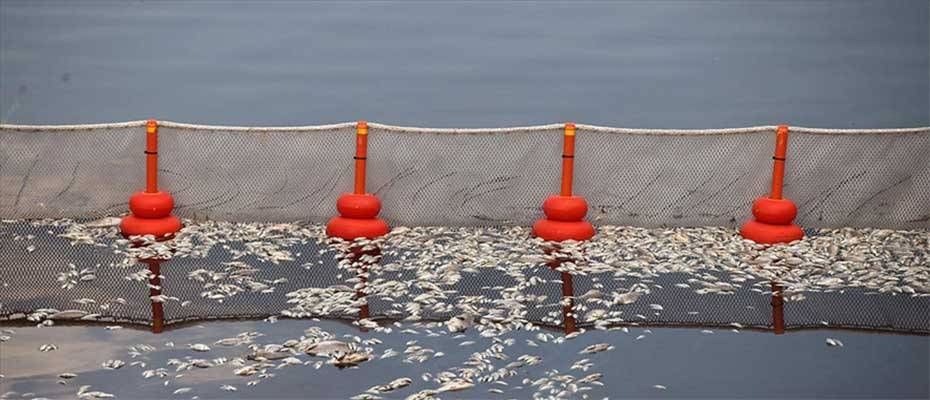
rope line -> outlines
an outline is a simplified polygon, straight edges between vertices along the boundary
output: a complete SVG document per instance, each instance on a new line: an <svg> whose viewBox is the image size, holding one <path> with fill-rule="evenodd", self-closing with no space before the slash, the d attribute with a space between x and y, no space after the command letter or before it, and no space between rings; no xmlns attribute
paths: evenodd
<svg viewBox="0 0 930 400"><path fill-rule="evenodd" d="M673 136L696 135L731 135L775 132L778 127L774 125L734 128L708 129L653 129L608 127L592 125L577 124L576 129L583 131L613 134L658 136L666 135ZM497 134L539 132L544 132L563 129L564 124L556 124L495 128L435 128L398 126L375 123L368 123L369 127L377 130L401 133L420 134ZM321 125L282 127L255 127L208 125L182 123L167 121L159 121L159 127L183 130L243 132L293 132L326 131L355 128L356 122L350 122ZM0 131L38 132L43 131L85 131L99 129L112 129L145 127L146 120L115 123L71 125L30 125L0 124ZM841 129L800 127L790 126L790 132L794 134L835 135L877 135L930 134L930 127L874 129Z"/></svg>

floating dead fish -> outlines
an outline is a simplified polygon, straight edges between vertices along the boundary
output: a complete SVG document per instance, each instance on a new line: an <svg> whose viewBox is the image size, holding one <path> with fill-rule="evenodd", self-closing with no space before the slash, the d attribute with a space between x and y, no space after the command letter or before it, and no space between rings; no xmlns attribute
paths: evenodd
<svg viewBox="0 0 930 400"><path fill-rule="evenodd" d="M189 344L188 346L191 350L199 352L207 352L211 350L208 346L204 344L197 343L195 344Z"/></svg>
<svg viewBox="0 0 930 400"><path fill-rule="evenodd" d="M474 323L474 316L470 314L464 314L464 315L452 317L446 322L446 326L449 332L452 333L462 332L466 330L471 327Z"/></svg>
<svg viewBox="0 0 930 400"><path fill-rule="evenodd" d="M438 392L451 392L465 390L474 386L474 384L464 379L457 378L445 383L435 390Z"/></svg>
<svg viewBox="0 0 930 400"><path fill-rule="evenodd" d="M827 338L826 340L826 344L831 347L842 347L845 345L839 340L831 338Z"/></svg>
<svg viewBox="0 0 930 400"><path fill-rule="evenodd" d="M410 378L405 377L396 379L386 384L382 385L378 385L368 389L368 392L375 393L385 393L393 391L410 385L414 381Z"/></svg>
<svg viewBox="0 0 930 400"><path fill-rule="evenodd" d="M311 345L304 350L305 353L314 356L330 357L338 353L346 354L351 352L352 350L349 345L343 342L335 340L326 340Z"/></svg>
<svg viewBox="0 0 930 400"><path fill-rule="evenodd" d="M77 377L77 374L73 373L62 373L58 375L59 378L66 379L71 379Z"/></svg>
<svg viewBox="0 0 930 400"><path fill-rule="evenodd" d="M235 386L227 385L222 385L221 384L220 389L224 391L233 392L237 391L237 389Z"/></svg>
<svg viewBox="0 0 930 400"><path fill-rule="evenodd" d="M65 310L52 314L47 318L54 320L69 320L82 318L88 314L87 312L80 310Z"/></svg>
<svg viewBox="0 0 930 400"><path fill-rule="evenodd" d="M99 228L112 227L119 226L122 220L121 218L117 217L105 217L100 219L84 223L83 226L91 228Z"/></svg>
<svg viewBox="0 0 930 400"><path fill-rule="evenodd" d="M58 346L54 344L43 344L39 346L38 350L42 352L46 352L53 351L58 349Z"/></svg>
<svg viewBox="0 0 930 400"><path fill-rule="evenodd" d="M111 360L113 359L105 361L106 362L102 363L102 367L106 369L110 369L113 370L121 368L126 363L121 360Z"/></svg>
<svg viewBox="0 0 930 400"><path fill-rule="evenodd" d="M595 344L588 346L581 350L579 354L590 354L595 353L612 350L615 348L607 343L598 343L600 344Z"/></svg>

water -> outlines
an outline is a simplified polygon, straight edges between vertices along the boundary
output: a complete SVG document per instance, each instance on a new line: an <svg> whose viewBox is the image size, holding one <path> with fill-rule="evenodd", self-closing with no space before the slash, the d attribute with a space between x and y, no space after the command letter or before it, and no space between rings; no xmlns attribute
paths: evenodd
<svg viewBox="0 0 930 400"><path fill-rule="evenodd" d="M337 268L332 253L319 254L322 247L313 240L323 228L280 224L222 226L188 223L199 234L178 236L176 257L160 263L160 281L125 279L147 267L143 264L122 265L126 246L114 242L116 227L88 229L63 220L43 223L3 223L0 227L0 286L4 287L0 319L40 308L78 309L101 314L104 321L90 327L58 321L50 328L20 319L3 322L2 328L15 330L2 345L0 392L12 391L68 399L83 384L125 398L163 398L183 387L194 389L182 398L345 398L406 375L418 384L390 395L402 397L440 384L418 379L425 372L436 374L445 370L461 374L467 358L501 340L506 358L494 361L483 377L526 354L542 357L540 365L519 367L516 376L503 379L508 385L474 380L477 386L459 394L466 398L528 398L541 389L523 384L523 379L538 380L554 369L576 381L597 372L605 386L590 385L589 397L754 397L762 393L784 396L818 396L927 397L928 297L876 292L870 277L854 282L868 287L813 286L800 301L787 288L830 279L845 280L862 270L896 278L897 284L927 290L927 265L913 263L924 257L891 259L887 254L877 253L883 260L865 268L844 262L848 270L795 267L784 280L786 335L773 335L773 298L764 279L738 280L739 274L722 266L686 268L683 261L702 253L740 245L721 236L716 243L673 247L671 236L658 229L641 241L660 240L675 256L643 267L617 266L608 273L583 268L573 279L578 306L579 324L590 331L566 341L560 329L560 275L543 266L512 268L508 262L471 260L471 256L483 254L504 260L507 252L528 253L529 238L516 227L509 230L461 229L430 235L414 235L385 242L383 265L370 268L368 302L372 317L394 332L362 331L346 322L302 320L242 321L176 324L182 320L244 316L263 318L296 307L287 294L302 288L331 288L348 283L353 271ZM267 369L273 375L253 387L245 385L258 377L236 377L233 365L176 372L168 359L246 357L246 347L225 348L212 342L247 331L262 332L257 344L281 343L298 337L311 325L344 339L346 334L385 341L372 346L372 355L381 356L389 347L404 354L408 340L446 355L422 362L403 362L404 356L361 363L358 369L315 368L304 365ZM493 329L491 324L469 329L462 338L448 333L442 323L468 303L480 309L480 315L494 315L501 309L518 321L521 309L527 320L547 325L536 331ZM633 240L610 241L613 230L604 227L585 252L593 257L614 253L620 257L648 247ZM608 297L637 285L650 288L631 304L607 305L585 300L590 289L599 288ZM585 316L593 308L620 313L628 330L594 331ZM423 304L425 321L394 326L387 317L413 303ZM217 300L202 295L223 283L245 288L260 281L274 291L247 290ZM927 231L918 231L908 240L889 245L899 254L926 252ZM93 280L75 282L74 289L60 288L56 275L96 265ZM861 249L875 236L866 232L854 240L844 240L838 250L840 259ZM728 293L698 294L703 282L739 282L740 288ZM146 368L127 366L112 372L99 366L108 359L146 362ZM166 387L161 379L143 379L142 370L166 367L171 373ZM412 300L428 292L424 283L449 291L446 299ZM159 350L131 359L126 347L140 343L153 345ZM578 351L597 342L615 346L610 352L582 356ZM522 300L520 306L499 302L504 294L543 296L543 300ZM234 279L229 261L241 261L257 271ZM824 326L909 331L911 335L828 329ZM157 309L147 296L159 293L176 297ZM409 290L385 289L379 280L411 283ZM79 378L60 387L56 374L77 371ZM195 269L226 274L221 278L193 279ZM449 284L449 263L461 269L461 280ZM186 350L194 342L214 347L208 354ZM570 368L583 357L594 362L588 371ZM162 327L153 316L162 311L167 330L155 335ZM325 297L304 306L341 303ZM716 234L722 231L691 229L679 233ZM813 231L807 241L823 239L827 231ZM43 353L37 349L48 342L60 349ZM234 394L219 390L226 383L241 389ZM840 339L844 347L828 347L827 338ZM529 276L544 280L537 285L523 286ZM351 322L357 313L332 313ZM82 297L96 300L86 306L73 302ZM125 328L109 332L103 326L121 324ZM762 271L744 265L743 271L759 275ZM288 255L272 264L273 253ZM457 263L444 253L465 257ZM111 302L116 296L125 299L125 305ZM549 334L547 343L537 338L539 333ZM74 244L59 235L69 231ZM668 328L699 324L700 328ZM464 296L482 296L467 303ZM193 250L180 250L190 241ZM316 361L301 354L300 361ZM436 312L429 304L444 306ZM159 285L155 292L145 284Z"/></svg>
<svg viewBox="0 0 930 400"><path fill-rule="evenodd" d="M0 6L0 120L5 123L42 124L94 123L150 118L229 125L303 125L366 119L385 123L437 127L491 127L568 121L625 127L706 128L784 123L823 127L908 127L929 125L930 7L926 1L718 2L520 3L323 3L35 2L1 1ZM405 375L416 383L385 397L403 397L438 384L420 380L420 374L458 366L473 352L484 350L491 342L470 329L464 338L369 332L335 321L215 322L170 329L159 335L140 329L105 330L101 325L40 328L3 323L1 328L15 330L9 341L0 343L0 394L11 391L53 398L73 398L81 384L128 398L344 398ZM507 355L534 354L543 357L540 365L523 368L507 385L481 384L453 396L469 398L528 398L535 390L515 388L523 378L538 379L553 369L579 377L598 372L606 386L592 385L588 397L928 397L929 337L828 330L791 331L778 337L769 332L713 328L713 335L690 329L632 327L629 332L591 332L564 343L529 347L524 343L537 332L510 332L501 337L516 339ZM168 358L244 356L246 349L214 346L212 341L252 329L265 333L258 343L278 343L297 336L310 325L336 333L381 338L376 354L390 347L402 352L408 339L447 354L423 363L403 363L399 357L367 362L356 369L298 366L269 371L277 375L251 387L229 365L185 372L183 377L144 379L136 366L108 372L99 365L110 358L130 362L126 347L145 342L158 349L144 356L148 368L166 367ZM0 302L21 306L72 299L58 291L53 277L74 262L82 268L114 256L106 251L53 244L54 257L31 263L7 231L0 232L0 279L33 268L37 280L54 289L13 299L24 291L3 287ZM875 313L867 316L894 326L898 317L928 315L921 300L870 296ZM142 285L120 279L127 270L104 268L99 275L115 280L83 286L94 297L118 292L148 307ZM165 266L165 292L191 286L194 297L202 288L183 278L199 262L218 270L215 260L186 260ZM769 323L768 296L748 294L729 304L760 306L739 318L761 318L760 327ZM785 316L819 320L830 307L801 308L788 303ZM611 352L581 356L577 350L599 341L615 345ZM797 304L839 304L823 292ZM185 350L187 343L209 343L214 350L205 354ZM581 357L595 362L588 372L568 369ZM57 373L79 372L74 381L58 385ZM854 322L859 315L835 309L835 317ZM279 302L258 307L259 314L280 311ZM36 350L43 343L56 343L60 350L44 353ZM266 266L261 274L276 278L283 269ZM690 303L716 310L718 299ZM827 347L826 338L840 339L845 347ZM221 384L236 385L238 393L219 391ZM171 395L180 387L194 388L189 394ZM908 317L926 331L927 321ZM667 315L686 309L668 306Z"/></svg>
<svg viewBox="0 0 930 400"><path fill-rule="evenodd" d="M31 124L93 123L153 118L185 122L240 125L306 125L364 119L392 124L438 127L492 127L573 121L614 126L662 128L712 128L786 123L800 126L873 128L929 125L930 5L924 0L890 2L862 1L772 2L692 1L573 3L295 3L148 2L140 1L60 3L3 1L0 5L0 118L5 122Z"/></svg>
<svg viewBox="0 0 930 400"><path fill-rule="evenodd" d="M73 395L81 384L126 398L253 398L345 398L361 393L372 386L403 377L415 379L413 385L384 396L388 398L402 398L422 389L438 387L436 383L422 381L420 374L461 366L473 352L485 351L493 342L470 332L464 338L454 339L448 335L429 337L425 334L361 333L353 326L332 322L282 320L272 324L264 321L207 323L154 335L144 331L127 329L108 331L98 327L17 328L12 340L2 344L6 377L0 391L34 392L38 396L63 399ZM635 327L627 334L616 331L589 333L561 344L541 343L540 347L526 347L525 340L534 338L536 332L518 332L505 336L516 339L514 346L505 346L509 360L493 360L498 369L525 353L542 357L542 364L517 369L517 375L507 379L508 385L480 384L468 390L451 394L450 398L529 398L536 389L520 383L523 379L537 380L553 369L579 377L602 372L605 386L590 385L589 398L632 398L705 397L720 398L807 397L926 398L928 363L926 355L930 347L927 337L871 334L858 332L806 331L777 336L762 332L718 330L709 335L697 329L655 329L642 340L634 339L644 331ZM385 343L374 346L378 356L390 347L403 353L405 341L416 340L418 345L445 352L445 356L420 363L403 363L402 356L365 362L358 368L340 369L327 365L319 369L302 365L268 370L276 375L250 387L245 382L258 378L235 376L231 365L187 371L182 378L142 378L142 370L164 367L169 358L245 357L247 348L214 346L213 341L247 331L263 332L257 343L280 343L297 335L309 326L318 326L338 336L346 334L381 338ZM128 355L127 347L141 343L149 344L158 350L133 359ZM583 355L577 353L590 344L604 342L616 346L612 351ZM116 371L103 370L99 364L108 359L122 359L127 365ZM588 371L571 370L567 367L586 357L594 364ZM61 372L76 372L79 376L64 385L55 384ZM191 343L206 343L212 351L200 354L186 348ZM43 353L36 350L42 343L57 343L59 350ZM845 347L828 347L825 338L838 338ZM187 386L194 390L184 395L172 396L172 391ZM235 394L218 390L225 383L239 388ZM146 362L146 368L132 367L128 363L139 360ZM490 388L503 389L504 395L486 392ZM458 346L468 340L476 343L468 346ZM165 342L174 342L175 348L166 348ZM657 390L654 385L665 385L667 390ZM302 361L317 359L299 355Z"/></svg>

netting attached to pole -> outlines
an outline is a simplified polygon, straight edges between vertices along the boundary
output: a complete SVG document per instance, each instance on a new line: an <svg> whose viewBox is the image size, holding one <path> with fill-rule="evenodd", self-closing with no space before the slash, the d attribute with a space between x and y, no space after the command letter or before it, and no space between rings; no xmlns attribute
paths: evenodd
<svg viewBox="0 0 930 400"><path fill-rule="evenodd" d="M609 128L578 124L575 192L589 199L589 219L596 224L647 226L737 226L749 217L751 201L767 192L775 126L712 130L657 130ZM539 206L546 196L557 192L561 125L494 129L439 129L398 127L371 123L368 188L383 200L381 216L393 225L485 226L490 225L529 225L541 216ZM239 221L308 221L320 223L335 214L335 198L351 186L353 123L306 127L260 128L207 126L160 122L160 184L175 196L177 215L187 218ZM930 128L875 130L831 130L791 127L784 195L799 204L797 223L806 228L851 226L908 229L930 227ZM0 218L84 218L125 213L127 196L142 187L144 172L142 153L145 132L144 121L115 124L72 126L0 126Z"/></svg>

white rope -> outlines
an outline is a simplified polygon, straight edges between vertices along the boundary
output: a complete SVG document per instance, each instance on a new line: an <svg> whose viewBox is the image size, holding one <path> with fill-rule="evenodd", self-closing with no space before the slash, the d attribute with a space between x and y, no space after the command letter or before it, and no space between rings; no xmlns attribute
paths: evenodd
<svg viewBox="0 0 930 400"><path fill-rule="evenodd" d="M220 131L253 132L283 132L306 131L328 131L355 127L356 123L350 122L324 125L306 126L282 127L253 127L231 126L222 126L206 125L190 124L167 121L158 121L159 127L163 127L176 129L195 130Z"/></svg>
<svg viewBox="0 0 930 400"><path fill-rule="evenodd" d="M777 125L737 128L709 129L645 129L608 127L580 124L575 126L579 130L613 134L638 135L728 135L775 132ZM377 123L369 123L369 128L401 133L426 134L500 134L524 132L542 132L562 129L565 124L559 124L498 128L432 128L396 126ZM352 128L357 124L352 122L310 126L276 127L252 127L205 125L181 123L168 121L159 121L159 127L188 130L251 132L286 132L327 131ZM23 131L28 132L51 131L85 131L97 129L114 129L144 127L146 120L115 123L75 125L26 125L0 124L0 131ZM790 126L790 133L826 135L875 135L898 134L930 134L930 127L899 128L887 129L834 129L799 127Z"/></svg>
<svg viewBox="0 0 930 400"><path fill-rule="evenodd" d="M592 131L602 133L633 135L665 135L674 136L697 135L729 135L768 132L774 133L778 126L762 126L739 128L705 129L678 130L664 129L643 129L621 128L607 127L579 124L575 127L580 130Z"/></svg>
<svg viewBox="0 0 930 400"><path fill-rule="evenodd" d="M930 127L901 128L881 129L830 129L818 128L796 127L790 127L789 130L792 133L815 134L824 135L875 135L898 134L930 134Z"/></svg>
<svg viewBox="0 0 930 400"><path fill-rule="evenodd" d="M563 128L565 124L553 124L532 126L497 128L470 128L466 129L454 128L433 128L411 127L395 126L376 123L368 123L369 127L377 129L395 132L406 133L437 134L495 134L525 132L546 131Z"/></svg>
<svg viewBox="0 0 930 400"><path fill-rule="evenodd" d="M147 121L142 120L140 121L133 121L117 123L90 124L74 125L26 125L0 124L0 130L27 131L27 132L44 131L80 131L100 129L115 129L126 128L145 127Z"/></svg>

